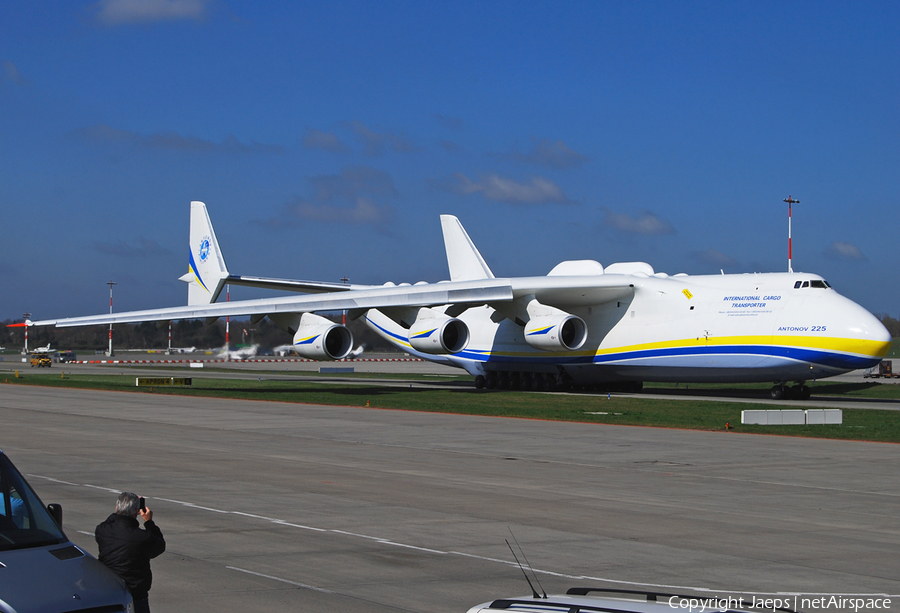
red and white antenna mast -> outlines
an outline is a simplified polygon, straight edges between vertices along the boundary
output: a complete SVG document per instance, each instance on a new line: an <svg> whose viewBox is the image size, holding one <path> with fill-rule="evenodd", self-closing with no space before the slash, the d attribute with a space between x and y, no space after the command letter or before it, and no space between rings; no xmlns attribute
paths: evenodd
<svg viewBox="0 0 900 613"><path fill-rule="evenodd" d="M789 198L782 200L789 204L788 237L788 272L791 273L793 272L792 267L792 244L791 231L792 209L792 204L801 202L798 200L793 199L789 194Z"/></svg>
<svg viewBox="0 0 900 613"><path fill-rule="evenodd" d="M113 325L111 322L109 325L109 342L107 356L114 356L112 340L113 332ZM109 314L113 314L113 286L117 285L117 283L112 281L105 283L109 286L110 306Z"/></svg>

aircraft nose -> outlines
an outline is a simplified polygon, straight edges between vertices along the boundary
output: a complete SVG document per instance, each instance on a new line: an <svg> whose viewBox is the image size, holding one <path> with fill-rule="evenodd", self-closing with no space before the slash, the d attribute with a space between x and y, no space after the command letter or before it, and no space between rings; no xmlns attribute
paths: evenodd
<svg viewBox="0 0 900 613"><path fill-rule="evenodd" d="M880 359L885 355L890 348L892 341L890 333L879 319L862 307L854 303L850 315L847 319L847 336L859 342L857 353Z"/></svg>

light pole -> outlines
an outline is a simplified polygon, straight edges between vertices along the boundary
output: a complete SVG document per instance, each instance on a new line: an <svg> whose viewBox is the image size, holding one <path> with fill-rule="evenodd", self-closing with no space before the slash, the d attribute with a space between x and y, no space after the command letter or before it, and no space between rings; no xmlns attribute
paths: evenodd
<svg viewBox="0 0 900 613"><path fill-rule="evenodd" d="M25 312L23 318L24 316L24 324L23 322L24 330L24 354L27 355L28 353L28 331L29 319L32 313Z"/></svg>
<svg viewBox="0 0 900 613"><path fill-rule="evenodd" d="M792 212L791 205L794 203L798 203L801 201L793 199L789 194L789 198L782 200L789 204L789 226L788 237L789 241L788 268L788 272L791 273L793 272L792 267L792 250L791 227Z"/></svg>
<svg viewBox="0 0 900 613"><path fill-rule="evenodd" d="M112 341L113 329L113 325L111 322L109 325L109 343L107 356L114 356ZM109 311L111 316L113 312L113 286L117 284L116 282L110 281L106 283L109 285L110 311Z"/></svg>

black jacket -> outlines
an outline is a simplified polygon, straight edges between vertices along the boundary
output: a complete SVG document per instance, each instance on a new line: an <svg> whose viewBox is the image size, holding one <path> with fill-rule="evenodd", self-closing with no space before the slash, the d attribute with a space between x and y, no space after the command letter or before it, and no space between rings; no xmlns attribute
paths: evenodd
<svg viewBox="0 0 900 613"><path fill-rule="evenodd" d="M146 599L152 582L150 561L165 551L166 543L160 530L152 520L145 522L143 531L137 519L114 513L95 528L95 538L99 547L99 560L123 579L135 600Z"/></svg>

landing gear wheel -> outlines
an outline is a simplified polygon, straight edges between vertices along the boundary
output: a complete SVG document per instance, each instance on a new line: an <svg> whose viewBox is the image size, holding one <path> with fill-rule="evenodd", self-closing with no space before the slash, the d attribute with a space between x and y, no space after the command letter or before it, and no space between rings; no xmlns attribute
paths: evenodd
<svg viewBox="0 0 900 613"><path fill-rule="evenodd" d="M486 385L487 389L493 389L497 388L498 384L498 378L496 373L488 373L486 377Z"/></svg>
<svg viewBox="0 0 900 613"><path fill-rule="evenodd" d="M773 400L780 400L786 397L786 387L781 385L776 385L771 388L770 395Z"/></svg>
<svg viewBox="0 0 900 613"><path fill-rule="evenodd" d="M484 389L486 384L486 377L482 375L477 375L474 381L476 389Z"/></svg>
<svg viewBox="0 0 900 613"><path fill-rule="evenodd" d="M556 389L558 384L555 376L551 375L547 375L543 380L543 390L547 392L553 391Z"/></svg>
<svg viewBox="0 0 900 613"><path fill-rule="evenodd" d="M514 390L520 390L522 387L522 379L520 373L514 372L509 374L509 389Z"/></svg>
<svg viewBox="0 0 900 613"><path fill-rule="evenodd" d="M498 378L498 388L503 389L510 389L510 378L509 374L505 372L501 372Z"/></svg>
<svg viewBox="0 0 900 613"><path fill-rule="evenodd" d="M811 395L811 391L809 387L805 385L801 385L799 391L798 399L803 400L808 400Z"/></svg>

